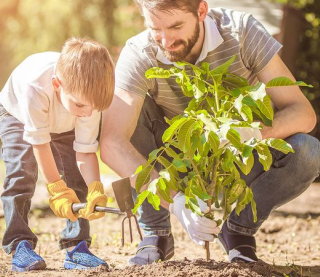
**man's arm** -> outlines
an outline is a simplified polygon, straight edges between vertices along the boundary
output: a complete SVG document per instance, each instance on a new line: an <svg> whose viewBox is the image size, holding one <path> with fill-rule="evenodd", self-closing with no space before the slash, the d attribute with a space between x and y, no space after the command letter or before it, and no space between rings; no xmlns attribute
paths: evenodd
<svg viewBox="0 0 320 277"><path fill-rule="evenodd" d="M310 103L300 90L298 86L287 86L285 87L271 88L267 89L267 93L271 98L273 103L278 110L275 113L272 127L264 126L261 131L263 138L268 138L270 137L283 139L298 132L307 133L313 129L316 123L316 115ZM276 54L266 67L257 76L260 82L266 83L270 80L277 77L287 77L293 80L295 80L292 74L277 54Z"/></svg>
<svg viewBox="0 0 320 277"><path fill-rule="evenodd" d="M131 143L130 140L135 130L144 101L144 98L138 95L126 91L116 87L114 98L111 105L107 110L103 112L102 119L102 126L100 143L101 159L105 163L120 176L123 177L133 176L137 168L142 164L146 163L146 159L139 153ZM169 204L166 201L162 200L160 205L168 209ZM151 179L154 179L158 177L158 173L154 170L151 174ZM132 187L135 187L136 176L130 178ZM141 189L142 190L146 189L146 186ZM173 196L177 193L173 193Z"/></svg>

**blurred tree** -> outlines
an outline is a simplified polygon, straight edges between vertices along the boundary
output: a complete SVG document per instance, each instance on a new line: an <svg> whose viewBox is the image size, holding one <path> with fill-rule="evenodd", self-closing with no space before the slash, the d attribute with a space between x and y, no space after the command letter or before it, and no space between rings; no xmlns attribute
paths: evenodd
<svg viewBox="0 0 320 277"><path fill-rule="evenodd" d="M317 113L318 123L312 134L320 140L320 0L269 0L272 1L276 1L284 4L284 15L280 39L284 46L282 53L282 57L284 61L294 74L297 79L302 80L313 85L314 89L305 89L303 90L305 94L311 102Z"/></svg>
<svg viewBox="0 0 320 277"><path fill-rule="evenodd" d="M16 65L28 56L34 53L44 51L60 51L63 44L66 39L71 36L88 36L99 41L107 46L115 61L119 53L126 40L143 29L143 20L134 4L132 0L93 0L89 1L77 0L0 0L0 36L2 39L0 43L0 55L1 59L0 68L0 90L9 76L9 75Z"/></svg>

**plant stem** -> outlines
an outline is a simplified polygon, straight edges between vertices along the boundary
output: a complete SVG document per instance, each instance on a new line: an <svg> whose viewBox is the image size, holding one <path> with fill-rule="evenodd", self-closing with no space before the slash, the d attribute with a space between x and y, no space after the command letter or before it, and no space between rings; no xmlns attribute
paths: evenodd
<svg viewBox="0 0 320 277"><path fill-rule="evenodd" d="M212 182L210 183L209 190L210 199L208 200L207 201L207 205L209 208L209 212L206 214L212 214L211 210L212 200L213 195L215 190L217 174L217 170L219 165L219 162L215 158L213 162L212 178ZM206 260L209 261L210 259L210 255L209 242L207 241L205 242L206 256Z"/></svg>
<svg viewBox="0 0 320 277"><path fill-rule="evenodd" d="M192 160L193 159L190 159L191 161L192 166L195 172L196 172L199 179L199 182L202 189L206 194L207 192L207 191L204 184L203 185L202 179L198 170L196 166Z"/></svg>

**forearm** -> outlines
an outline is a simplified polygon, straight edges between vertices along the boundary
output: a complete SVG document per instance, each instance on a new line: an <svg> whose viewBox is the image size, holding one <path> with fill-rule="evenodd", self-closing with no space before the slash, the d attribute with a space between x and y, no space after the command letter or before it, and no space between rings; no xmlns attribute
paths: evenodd
<svg viewBox="0 0 320 277"><path fill-rule="evenodd" d="M33 151L40 170L42 174L44 179L47 184L55 182L61 179L60 175L57 168L52 152L50 145L50 143L45 143L47 144L37 145L33 145Z"/></svg>
<svg viewBox="0 0 320 277"><path fill-rule="evenodd" d="M88 185L94 181L100 181L100 176L99 165L97 157L95 153L81 153L77 152L76 155L77 164L81 174L85 181L87 185Z"/></svg>
<svg viewBox="0 0 320 277"><path fill-rule="evenodd" d="M304 133L308 133L313 129L316 122L316 116L314 111L309 103L304 104L306 105L297 104L293 104L289 105L285 108L276 112L274 116L272 127L268 126L263 126L261 132L263 139L268 138L277 138L284 139L292 135L300 132Z"/></svg>
<svg viewBox="0 0 320 277"><path fill-rule="evenodd" d="M103 162L104 162L121 177L130 177L131 186L135 189L136 175L134 175L136 170L141 164L145 164L147 162L145 158L139 153L129 141L125 140L121 141L117 140L118 141L109 146L105 145L101 145L101 153ZM154 179L159 177L158 171L154 170L151 173L150 182ZM160 197L161 201L160 205L168 210L169 203L164 200ZM141 188L141 191L147 190L148 184ZM176 192L172 191L171 197L175 197Z"/></svg>

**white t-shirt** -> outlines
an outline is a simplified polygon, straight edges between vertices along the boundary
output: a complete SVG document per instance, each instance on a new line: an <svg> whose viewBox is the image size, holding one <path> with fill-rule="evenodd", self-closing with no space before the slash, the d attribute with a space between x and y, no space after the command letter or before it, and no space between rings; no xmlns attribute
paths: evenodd
<svg viewBox="0 0 320 277"><path fill-rule="evenodd" d="M12 73L0 94L0 102L9 113L24 124L24 130L23 139L32 145L49 143L51 139L50 133L62 133L75 129L75 140L73 146L74 150L78 152L89 153L97 152L98 146L97 136L98 136L101 113L94 110L90 117L76 117L69 113L58 100L52 85L52 77L55 73L55 67L61 53L51 52L44 52L37 54L31 55L20 64Z"/></svg>

